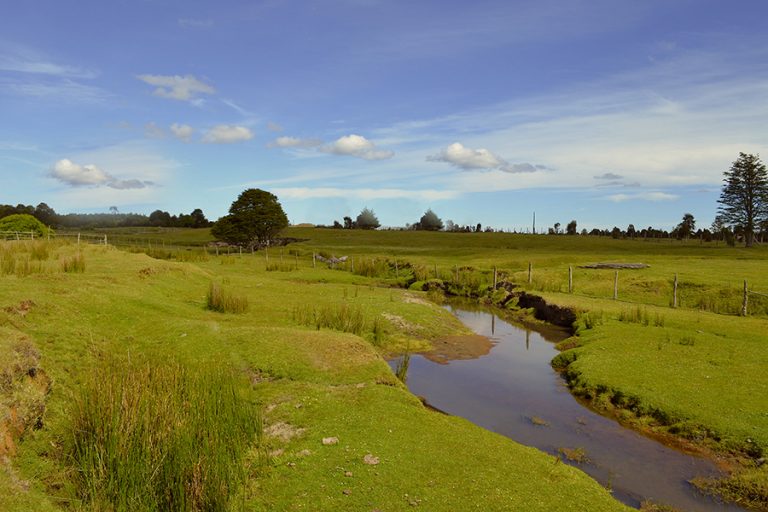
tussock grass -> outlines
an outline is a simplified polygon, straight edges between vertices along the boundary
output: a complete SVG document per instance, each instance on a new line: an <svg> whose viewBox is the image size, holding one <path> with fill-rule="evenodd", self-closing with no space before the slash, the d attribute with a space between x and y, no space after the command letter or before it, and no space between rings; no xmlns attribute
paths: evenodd
<svg viewBox="0 0 768 512"><path fill-rule="evenodd" d="M267 272L289 272L297 270L299 268L293 263L275 262L266 264L266 268L265 268Z"/></svg>
<svg viewBox="0 0 768 512"><path fill-rule="evenodd" d="M293 320L302 325L313 326L318 330L325 328L351 333L362 336L366 330L366 324L365 317L360 307L344 303L336 305L328 305L317 307L297 306L293 312Z"/></svg>
<svg viewBox="0 0 768 512"><path fill-rule="evenodd" d="M224 289L219 285L215 283L211 283L207 297L206 305L207 309L223 313L243 313L248 310L249 304L247 297L236 295L229 291Z"/></svg>
<svg viewBox="0 0 768 512"><path fill-rule="evenodd" d="M229 510L230 499L239 489L248 474L247 453L260 442L262 423L258 407L248 399L248 382L227 368L215 366L188 367L181 364L152 362L128 364L113 360L100 365L86 377L74 398L66 452L75 470L73 474L80 498L98 510L132 511L136 510L219 511Z"/></svg>
<svg viewBox="0 0 768 512"><path fill-rule="evenodd" d="M72 256L65 256L60 259L60 268L62 272L69 273L84 273L86 265L85 260L83 253L79 252Z"/></svg>
<svg viewBox="0 0 768 512"><path fill-rule="evenodd" d="M665 324L665 320L664 316L657 313L651 315L645 307L637 306L633 308L621 310L618 318L620 322L643 324L641 325L650 326L663 327Z"/></svg>

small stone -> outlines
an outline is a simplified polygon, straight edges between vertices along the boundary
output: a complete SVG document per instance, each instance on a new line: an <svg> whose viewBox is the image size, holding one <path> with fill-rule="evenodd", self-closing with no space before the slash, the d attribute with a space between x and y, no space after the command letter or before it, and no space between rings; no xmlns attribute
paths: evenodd
<svg viewBox="0 0 768 512"><path fill-rule="evenodd" d="M380 463L380 459L377 457L369 453L364 456L363 461L365 464L372 465L377 465Z"/></svg>
<svg viewBox="0 0 768 512"><path fill-rule="evenodd" d="M296 454L301 457L309 456L312 452L310 450L306 449L302 450Z"/></svg>
<svg viewBox="0 0 768 512"><path fill-rule="evenodd" d="M294 462L288 462L287 465L289 467L295 467L296 465L296 463Z"/></svg>
<svg viewBox="0 0 768 512"><path fill-rule="evenodd" d="M339 441L337 437L328 437L322 439L322 444L327 446L332 445L337 445Z"/></svg>
<svg viewBox="0 0 768 512"><path fill-rule="evenodd" d="M352 491L349 489L345 489L341 492L343 492L343 494L348 496L351 495Z"/></svg>
<svg viewBox="0 0 768 512"><path fill-rule="evenodd" d="M350 471L346 471L344 474L345 477L352 477L353 475L354 474Z"/></svg>

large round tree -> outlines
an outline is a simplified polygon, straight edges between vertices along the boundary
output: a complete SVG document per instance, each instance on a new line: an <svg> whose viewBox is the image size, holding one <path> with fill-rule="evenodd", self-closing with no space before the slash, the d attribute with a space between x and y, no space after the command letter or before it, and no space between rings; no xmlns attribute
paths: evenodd
<svg viewBox="0 0 768 512"><path fill-rule="evenodd" d="M231 244L249 248L268 246L283 229L288 226L288 219L275 195L266 191L258 189L247 189L240 194L230 207L229 214L219 219L213 226L211 232L215 238Z"/></svg>

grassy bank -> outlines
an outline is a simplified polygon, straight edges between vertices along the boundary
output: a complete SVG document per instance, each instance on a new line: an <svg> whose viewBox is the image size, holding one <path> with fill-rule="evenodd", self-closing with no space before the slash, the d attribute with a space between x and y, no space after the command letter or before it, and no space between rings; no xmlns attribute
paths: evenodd
<svg viewBox="0 0 768 512"><path fill-rule="evenodd" d="M424 300L423 293L376 287L370 277L303 264L298 270L267 271L261 257L221 257L195 263L168 262L104 247L60 244L51 249L51 258L82 257L83 272L68 272L53 263L47 272L0 276L0 326L16 355L1 360L4 372L2 437L11 439L12 449L4 450L0 475L0 510L118 509L153 509L151 503L164 503L153 491L137 502L124 501L128 486L109 483L118 474L121 482L164 481L162 496L186 496L170 507L185 510L226 508L252 510L408 510L417 505L432 510L623 510L610 494L581 472L535 450L527 448L461 420L429 411L401 385L380 356L381 351L425 347L436 337L463 330L446 311ZM225 445L210 437L212 417L232 417ZM100 462L111 458L129 461L127 466L111 469ZM129 425L115 430L93 420L106 418ZM232 379L207 388L219 375L232 375ZM232 466L233 473L211 469L219 463ZM147 435L163 443L136 443ZM202 474L220 475L220 480L206 482ZM194 449L205 438L211 451ZM232 304L248 307L211 307L211 303ZM170 452L154 451L161 445L174 447ZM10 422L26 410L24 421ZM26 249L12 248L19 258Z"/></svg>

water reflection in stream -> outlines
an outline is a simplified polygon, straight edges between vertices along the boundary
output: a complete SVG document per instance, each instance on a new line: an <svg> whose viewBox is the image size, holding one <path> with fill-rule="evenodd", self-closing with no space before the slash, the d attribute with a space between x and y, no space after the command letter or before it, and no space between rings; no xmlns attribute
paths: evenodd
<svg viewBox="0 0 768 512"><path fill-rule="evenodd" d="M604 485L610 487L617 499L637 508L643 499L669 505L685 511L739 511L740 507L720 504L709 498L699 495L688 482L692 477L715 475L719 472L712 462L674 450L623 427L616 422L593 412L579 403L569 392L562 378L550 367L550 362L557 352L553 343L538 332L510 324L483 310L452 309L459 319L476 333L488 337L493 344L489 353L473 359L451 360L449 356L428 359L420 355L411 355L407 367L407 385L414 394L424 397L430 405L444 412L466 418L478 425L555 455L559 448L583 448L590 462L577 465ZM402 362L402 358L391 362L394 369Z"/></svg>

